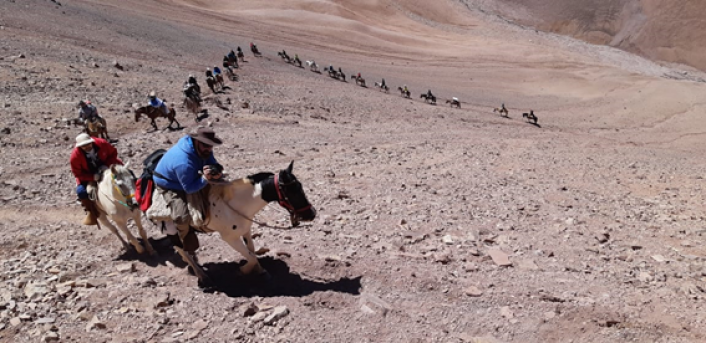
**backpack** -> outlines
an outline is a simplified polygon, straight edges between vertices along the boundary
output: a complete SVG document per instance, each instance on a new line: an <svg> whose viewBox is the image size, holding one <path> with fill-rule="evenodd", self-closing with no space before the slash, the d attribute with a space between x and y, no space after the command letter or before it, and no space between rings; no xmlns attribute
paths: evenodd
<svg viewBox="0 0 706 343"><path fill-rule="evenodd" d="M158 149L149 155L143 162L143 172L136 182L136 186L135 199L139 205L140 209L144 212L148 210L151 204L154 187L153 176L158 163L166 152L166 149Z"/></svg>

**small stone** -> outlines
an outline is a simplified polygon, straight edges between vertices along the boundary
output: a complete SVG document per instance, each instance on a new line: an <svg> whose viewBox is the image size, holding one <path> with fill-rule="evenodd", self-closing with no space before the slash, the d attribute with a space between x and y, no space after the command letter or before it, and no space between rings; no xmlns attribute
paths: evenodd
<svg viewBox="0 0 706 343"><path fill-rule="evenodd" d="M280 319L288 315L289 311L287 307L285 306L277 306L274 310L269 316L264 319L264 323L268 325L271 325Z"/></svg>
<svg viewBox="0 0 706 343"><path fill-rule="evenodd" d="M252 323L256 323L264 320L268 315L268 313L266 312L259 312L257 313L251 317L250 316L250 320Z"/></svg>
<svg viewBox="0 0 706 343"><path fill-rule="evenodd" d="M514 314L508 306L505 306L500 308L500 312L501 316L507 319L512 319L514 316Z"/></svg>
<svg viewBox="0 0 706 343"><path fill-rule="evenodd" d="M15 317L11 319L10 320L10 325L13 325L11 326L16 327L20 325L22 321L19 317Z"/></svg>
<svg viewBox="0 0 706 343"><path fill-rule="evenodd" d="M464 291L464 292L467 296L474 297L479 297L483 295L483 293L478 287L474 286L468 286Z"/></svg>
<svg viewBox="0 0 706 343"><path fill-rule="evenodd" d="M495 264L499 266L504 267L512 266L512 262L509 261L509 259L508 255L499 249L495 248L492 248L488 250L488 254L492 259Z"/></svg>
<svg viewBox="0 0 706 343"><path fill-rule="evenodd" d="M50 324L55 322L55 318L49 317L43 317L45 318L40 318L35 321L35 324Z"/></svg>
<svg viewBox="0 0 706 343"><path fill-rule="evenodd" d="M442 239L443 243L447 245L452 245L454 244L454 240L453 236L449 235L446 235L442 237Z"/></svg>
<svg viewBox="0 0 706 343"><path fill-rule="evenodd" d="M653 280L653 276L650 273L646 272L640 272L638 276L638 279L642 282L649 282Z"/></svg>
<svg viewBox="0 0 706 343"><path fill-rule="evenodd" d="M96 317L98 316L93 316L93 317L86 326L86 332L90 332L93 328L101 329L105 329L106 327L107 326Z"/></svg>
<svg viewBox="0 0 706 343"><path fill-rule="evenodd" d="M243 317L250 317L254 315L258 312L258 307L253 303L248 303L250 304L245 304L240 306L238 312L242 314Z"/></svg>
<svg viewBox="0 0 706 343"><path fill-rule="evenodd" d="M556 317L556 313L554 311L544 312L544 318L545 320L549 320L554 318Z"/></svg>
<svg viewBox="0 0 706 343"><path fill-rule="evenodd" d="M117 265L116 268L118 272L125 273L133 272L135 271L135 267L133 263L131 262L127 263L125 263Z"/></svg>
<svg viewBox="0 0 706 343"><path fill-rule="evenodd" d="M58 333L50 331L44 337L44 342L54 342L59 341L60 337Z"/></svg>
<svg viewBox="0 0 706 343"><path fill-rule="evenodd" d="M651 257L657 262L664 262L667 260L661 255L652 255Z"/></svg>

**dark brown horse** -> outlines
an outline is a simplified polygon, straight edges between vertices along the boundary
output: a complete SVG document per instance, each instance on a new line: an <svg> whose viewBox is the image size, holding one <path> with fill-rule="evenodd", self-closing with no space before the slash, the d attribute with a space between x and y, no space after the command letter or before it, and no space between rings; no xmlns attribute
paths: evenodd
<svg viewBox="0 0 706 343"><path fill-rule="evenodd" d="M425 93L426 94L421 94L420 98L423 98L425 102L430 103L435 105L436 103L436 96L433 95L429 96L429 95Z"/></svg>
<svg viewBox="0 0 706 343"><path fill-rule="evenodd" d="M529 113L523 113L523 118L527 118L527 122L532 122L535 124L537 124L538 118L534 113L531 109Z"/></svg>
<svg viewBox="0 0 706 343"><path fill-rule="evenodd" d="M457 106L455 107L460 108L460 101L458 99L454 98L452 99L447 99L446 102L448 104L450 104L450 107Z"/></svg>
<svg viewBox="0 0 706 343"><path fill-rule="evenodd" d="M180 123L176 120L176 113L173 107L168 107L167 113L164 113L163 108L157 108L150 106L145 106L135 109L135 121L139 122L141 115L144 115L151 119L151 124L156 131L158 128L156 124L155 119L161 117L169 119L169 123L168 128L172 129L172 124L175 123L177 124L177 129L181 127Z"/></svg>
<svg viewBox="0 0 706 343"><path fill-rule="evenodd" d="M354 79L357 85L362 87L366 87L366 85L365 81L362 77L358 77L355 75L351 75L351 79Z"/></svg>
<svg viewBox="0 0 706 343"><path fill-rule="evenodd" d="M411 98L411 92L408 90L403 89L402 87L398 87L399 92L400 90L401 95L407 98Z"/></svg>

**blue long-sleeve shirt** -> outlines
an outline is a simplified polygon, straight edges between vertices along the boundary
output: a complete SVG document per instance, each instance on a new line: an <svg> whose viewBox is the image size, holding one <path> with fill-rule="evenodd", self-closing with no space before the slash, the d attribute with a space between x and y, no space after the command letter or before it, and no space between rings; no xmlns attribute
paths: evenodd
<svg viewBox="0 0 706 343"><path fill-rule="evenodd" d="M196 193L206 186L208 183L199 173L205 165L211 165L218 164L212 153L206 160L199 157L195 149L191 136L184 136L173 147L168 150L159 162L155 170L160 175L165 177L163 178L154 174L154 181L159 187L171 190L179 191L183 191L189 194Z"/></svg>

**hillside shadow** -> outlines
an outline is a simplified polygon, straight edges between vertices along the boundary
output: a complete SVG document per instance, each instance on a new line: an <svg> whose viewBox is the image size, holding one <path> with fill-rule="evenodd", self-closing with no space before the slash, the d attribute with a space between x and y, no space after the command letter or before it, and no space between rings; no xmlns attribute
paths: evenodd
<svg viewBox="0 0 706 343"><path fill-rule="evenodd" d="M115 258L116 261L138 261L150 267L154 267L167 265L167 261L180 268L186 268L186 264L174 249L167 236L156 240L149 237L149 241L156 253L153 257L146 252L138 254L132 245L129 250L124 252ZM142 239L138 238L138 241L144 246Z"/></svg>
<svg viewBox="0 0 706 343"><path fill-rule="evenodd" d="M286 262L269 257L259 259L260 263L269 273L269 278L258 275L242 275L239 270L240 264L233 262L206 263L203 265L211 279L211 283L205 292L221 292L230 297L248 297L257 296L264 297L287 296L305 296L320 291L332 291L356 295L360 294L361 284L361 276L353 278L342 278L335 281L323 282L304 279L299 275L291 272Z"/></svg>

